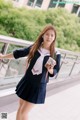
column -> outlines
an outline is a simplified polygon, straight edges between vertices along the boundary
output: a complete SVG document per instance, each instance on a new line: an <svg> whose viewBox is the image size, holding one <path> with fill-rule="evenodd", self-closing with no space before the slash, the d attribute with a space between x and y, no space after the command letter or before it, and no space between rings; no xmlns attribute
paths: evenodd
<svg viewBox="0 0 80 120"><path fill-rule="evenodd" d="M41 9L46 10L47 10L51 0L43 0L42 4Z"/></svg>

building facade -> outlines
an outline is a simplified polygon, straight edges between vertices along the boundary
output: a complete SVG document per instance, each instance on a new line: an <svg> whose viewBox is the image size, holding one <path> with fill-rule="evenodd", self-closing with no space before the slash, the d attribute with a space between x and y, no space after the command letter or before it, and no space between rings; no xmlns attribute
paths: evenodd
<svg viewBox="0 0 80 120"><path fill-rule="evenodd" d="M80 18L80 0L13 0L13 4L17 7L27 6L25 7L30 8L32 8L30 9L34 8L46 10L50 8L61 7L63 7L69 11L69 12L74 13L78 15Z"/></svg>

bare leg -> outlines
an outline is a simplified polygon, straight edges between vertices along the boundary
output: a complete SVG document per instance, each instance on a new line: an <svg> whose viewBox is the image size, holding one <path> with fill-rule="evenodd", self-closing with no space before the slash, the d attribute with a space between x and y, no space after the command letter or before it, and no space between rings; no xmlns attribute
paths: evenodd
<svg viewBox="0 0 80 120"><path fill-rule="evenodd" d="M16 120L20 120L20 110L22 106L22 105L24 102L25 101L20 98L19 102L19 106L16 117Z"/></svg>
<svg viewBox="0 0 80 120"><path fill-rule="evenodd" d="M22 110L20 112L21 116L20 114L20 120L28 120L28 114L30 111L30 110L36 105L27 101L24 101L24 102L20 110Z"/></svg>
<svg viewBox="0 0 80 120"><path fill-rule="evenodd" d="M20 107L19 107L17 112L16 119L17 120L19 120L20 115L19 117L20 110Z"/></svg>

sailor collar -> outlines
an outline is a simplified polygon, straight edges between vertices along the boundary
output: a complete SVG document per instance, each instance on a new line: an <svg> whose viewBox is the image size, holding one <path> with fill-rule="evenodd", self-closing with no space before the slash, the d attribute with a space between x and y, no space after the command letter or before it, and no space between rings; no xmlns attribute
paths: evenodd
<svg viewBox="0 0 80 120"><path fill-rule="evenodd" d="M42 69L44 57L46 56L50 56L50 51L44 48L40 47L38 50L39 54L40 52L40 57L38 58L31 71L32 71L33 75L37 75L36 74L38 75L42 73Z"/></svg>

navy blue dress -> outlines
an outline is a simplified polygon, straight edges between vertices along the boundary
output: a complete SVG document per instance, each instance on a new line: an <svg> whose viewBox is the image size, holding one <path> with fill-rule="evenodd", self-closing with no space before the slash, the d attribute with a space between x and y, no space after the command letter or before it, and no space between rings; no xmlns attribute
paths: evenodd
<svg viewBox="0 0 80 120"><path fill-rule="evenodd" d="M31 61L29 66L24 75L17 85L15 90L17 95L24 100L25 100L32 103L39 104L43 104L45 102L46 92L46 86L49 81L49 77L52 77L59 71L60 67L60 60L61 56L60 54L56 55L56 61L57 63L54 68L54 73L52 74L48 73L47 77L46 78L47 68L46 70L45 65L50 56L49 55L45 56L43 62L43 66L42 73L38 75L33 75L31 71L31 70L33 67L36 61L40 56L40 54L37 50L32 60ZM15 59L17 59L21 57L24 57L28 55L31 47L32 45L26 48L18 49L13 51L13 55Z"/></svg>

